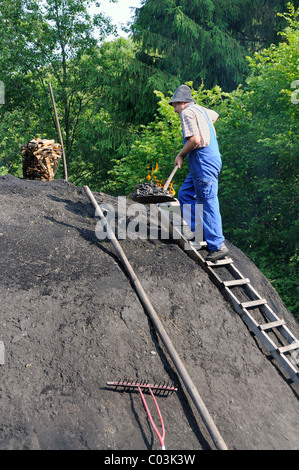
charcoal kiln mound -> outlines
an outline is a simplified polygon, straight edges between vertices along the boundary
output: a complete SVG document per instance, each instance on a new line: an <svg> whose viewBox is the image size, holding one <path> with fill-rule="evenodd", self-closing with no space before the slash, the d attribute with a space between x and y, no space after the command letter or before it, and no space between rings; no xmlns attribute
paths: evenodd
<svg viewBox="0 0 299 470"><path fill-rule="evenodd" d="M173 384L179 389L170 395L157 397L165 425L167 450L214 450L215 446L147 315L110 242L96 238L94 210L83 189L61 180L41 181L21 179L9 175L0 177L0 236L1 258L0 283L0 339L5 349L4 361L0 366L1 377L0 390L0 448L18 450L30 449L53 450L160 450L159 442L149 423L139 394L133 391L114 390L107 386L107 381L133 380ZM298 391L266 352L200 266L179 247L175 240L127 238L119 241L125 253L162 322L223 438L230 450L298 450ZM253 263L236 247L228 243L235 263L298 337L299 327L271 285ZM118 210L118 198L95 192L98 203L108 204Z"/></svg>

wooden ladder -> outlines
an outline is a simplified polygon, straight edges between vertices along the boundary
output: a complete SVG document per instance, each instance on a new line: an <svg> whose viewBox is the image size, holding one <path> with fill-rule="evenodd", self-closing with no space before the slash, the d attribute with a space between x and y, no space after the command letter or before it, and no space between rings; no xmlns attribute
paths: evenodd
<svg viewBox="0 0 299 470"><path fill-rule="evenodd" d="M299 385L299 341L291 332L287 327L284 320L279 318L273 310L269 306L266 299L261 297L258 293L252 286L249 279L243 276L234 264L232 259L227 257L214 263L205 260L201 252L194 247L194 243L189 241L184 234L184 228L187 224L181 216L179 201L175 200L171 202L156 204L160 223L169 229L169 233L192 259L199 263L203 269L207 272L213 282L220 290L224 297L228 300L252 333L257 337L272 356L284 370L290 380ZM202 248L206 248L206 242L200 242ZM298 359L294 361L294 353Z"/></svg>

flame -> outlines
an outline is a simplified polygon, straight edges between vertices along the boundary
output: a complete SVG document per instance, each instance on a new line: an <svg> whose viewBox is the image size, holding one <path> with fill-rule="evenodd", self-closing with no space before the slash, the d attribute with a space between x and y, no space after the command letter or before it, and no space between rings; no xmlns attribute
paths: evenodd
<svg viewBox="0 0 299 470"><path fill-rule="evenodd" d="M151 172L147 175L146 179L150 181L151 179L155 185L156 184L159 187L163 187L165 182L164 182L161 180L157 179L156 175L155 174L158 170L159 167L157 162L156 165L155 169L152 168ZM172 181L169 185L168 190L173 197L175 195L175 191L173 187L174 181Z"/></svg>
<svg viewBox="0 0 299 470"><path fill-rule="evenodd" d="M172 196L174 196L176 192L175 191L173 187L174 181L172 181L169 186L168 189L168 190Z"/></svg>

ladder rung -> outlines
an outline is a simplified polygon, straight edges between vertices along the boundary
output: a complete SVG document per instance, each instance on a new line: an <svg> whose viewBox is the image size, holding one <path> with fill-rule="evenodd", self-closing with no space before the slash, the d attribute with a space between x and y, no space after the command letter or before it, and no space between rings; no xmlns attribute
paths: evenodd
<svg viewBox="0 0 299 470"><path fill-rule="evenodd" d="M186 222L182 219L181 220L173 219L171 222L173 226L178 227L183 227L188 226Z"/></svg>
<svg viewBox="0 0 299 470"><path fill-rule="evenodd" d="M262 331L265 331L270 329L275 328L279 326L285 325L285 321L282 319L280 320L279 320L263 324L261 324L257 327Z"/></svg>
<svg viewBox="0 0 299 470"><path fill-rule="evenodd" d="M195 247L195 248L199 247L203 247L205 246L206 248L207 244L205 241L198 241L200 242L193 241L189 241L189 243L190 245Z"/></svg>
<svg viewBox="0 0 299 470"><path fill-rule="evenodd" d="M242 308L248 309L257 307L261 305L263 305L267 303L266 299L257 299L252 301L244 302L240 304Z"/></svg>
<svg viewBox="0 0 299 470"><path fill-rule="evenodd" d="M229 287L238 286L250 283L250 280L247 278L242 278L238 279L225 281L223 281L223 285L226 287Z"/></svg>
<svg viewBox="0 0 299 470"><path fill-rule="evenodd" d="M206 261L207 265L213 267L221 266L234 263L232 262L234 261L230 258L223 258L225 259L221 259L215 262L210 261Z"/></svg>
<svg viewBox="0 0 299 470"><path fill-rule="evenodd" d="M299 341L293 341L292 343L286 346L281 347L277 349L280 354L282 354L289 351L299 348Z"/></svg>

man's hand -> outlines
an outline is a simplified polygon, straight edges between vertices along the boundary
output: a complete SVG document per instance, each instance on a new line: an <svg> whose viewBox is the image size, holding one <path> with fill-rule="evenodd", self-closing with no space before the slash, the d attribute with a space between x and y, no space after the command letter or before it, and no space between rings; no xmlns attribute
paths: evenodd
<svg viewBox="0 0 299 470"><path fill-rule="evenodd" d="M199 147L200 142L200 138L197 134L186 139L186 142L182 150L180 151L175 160L175 166L176 164L180 170L183 164L184 158L189 152L190 152Z"/></svg>
<svg viewBox="0 0 299 470"><path fill-rule="evenodd" d="M183 158L180 154L178 154L175 160L175 166L179 166L178 167L180 170L183 164L184 159Z"/></svg>

